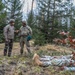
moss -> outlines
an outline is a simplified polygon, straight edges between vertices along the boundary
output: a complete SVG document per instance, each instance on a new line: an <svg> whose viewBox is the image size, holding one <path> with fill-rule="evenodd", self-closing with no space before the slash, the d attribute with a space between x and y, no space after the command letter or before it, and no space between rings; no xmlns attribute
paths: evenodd
<svg viewBox="0 0 75 75"><path fill-rule="evenodd" d="M75 75L75 73L70 71L61 71L60 70L59 75Z"/></svg>
<svg viewBox="0 0 75 75"><path fill-rule="evenodd" d="M40 68L42 67L36 66L35 65L34 69L33 69L35 73L40 73L42 69Z"/></svg>

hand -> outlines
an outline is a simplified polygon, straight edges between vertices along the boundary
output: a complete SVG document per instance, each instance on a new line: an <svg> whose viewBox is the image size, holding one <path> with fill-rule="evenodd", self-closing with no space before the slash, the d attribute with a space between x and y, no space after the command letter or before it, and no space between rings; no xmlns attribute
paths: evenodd
<svg viewBox="0 0 75 75"><path fill-rule="evenodd" d="M18 30L14 31L17 33L20 31Z"/></svg>

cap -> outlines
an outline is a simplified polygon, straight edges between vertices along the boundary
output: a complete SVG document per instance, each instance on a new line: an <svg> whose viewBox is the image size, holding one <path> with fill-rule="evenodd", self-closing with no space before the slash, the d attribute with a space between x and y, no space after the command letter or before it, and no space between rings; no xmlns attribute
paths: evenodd
<svg viewBox="0 0 75 75"><path fill-rule="evenodd" d="M9 23L15 22L15 20L14 19L10 19Z"/></svg>
<svg viewBox="0 0 75 75"><path fill-rule="evenodd" d="M26 21L22 21L22 23L26 24Z"/></svg>

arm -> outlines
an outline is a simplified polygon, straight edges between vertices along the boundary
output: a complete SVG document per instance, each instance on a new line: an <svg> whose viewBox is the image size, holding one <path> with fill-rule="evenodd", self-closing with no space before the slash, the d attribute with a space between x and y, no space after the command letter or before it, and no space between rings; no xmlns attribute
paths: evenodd
<svg viewBox="0 0 75 75"><path fill-rule="evenodd" d="M20 30L15 30L15 33L19 33Z"/></svg>
<svg viewBox="0 0 75 75"><path fill-rule="evenodd" d="M8 27L7 25L4 29L4 36L6 41L8 41Z"/></svg>
<svg viewBox="0 0 75 75"><path fill-rule="evenodd" d="M32 35L32 29L28 26L27 26L30 34Z"/></svg>
<svg viewBox="0 0 75 75"><path fill-rule="evenodd" d="M18 37L22 36L21 35L21 29L23 27L20 27L20 29L18 31Z"/></svg>

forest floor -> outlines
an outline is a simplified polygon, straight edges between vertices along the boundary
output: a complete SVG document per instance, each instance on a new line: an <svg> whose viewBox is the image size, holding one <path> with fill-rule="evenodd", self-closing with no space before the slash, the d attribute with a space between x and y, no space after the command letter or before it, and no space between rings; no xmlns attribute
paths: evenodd
<svg viewBox="0 0 75 75"><path fill-rule="evenodd" d="M61 71L60 69L60 71L55 68L59 68L54 66L42 67L35 65L33 60L32 59L32 58L35 52L36 53L39 55L44 55L57 56L71 54L73 50L74 52L75 50L69 47L61 46L53 44L48 44L44 46L36 46L34 47L32 40L31 43L31 49L32 53L30 56L27 52L25 47L24 52L24 54L22 55L20 55L20 50L19 43L14 43L13 49L12 52L12 56L11 57L3 56L4 43L0 44L0 75L75 75L75 72L65 71Z"/></svg>

